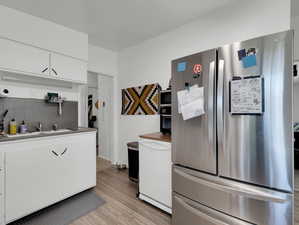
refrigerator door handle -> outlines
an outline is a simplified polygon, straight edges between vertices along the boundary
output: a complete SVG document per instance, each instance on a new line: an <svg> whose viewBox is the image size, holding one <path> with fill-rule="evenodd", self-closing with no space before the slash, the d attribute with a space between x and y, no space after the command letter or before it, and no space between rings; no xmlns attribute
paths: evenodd
<svg viewBox="0 0 299 225"><path fill-rule="evenodd" d="M218 73L217 92L217 134L219 150L222 151L223 151L223 128L224 124L223 117L223 108L224 100L223 102L224 95L223 91L224 81L224 60L219 60L218 67Z"/></svg>
<svg viewBox="0 0 299 225"><path fill-rule="evenodd" d="M210 63L209 74L209 81L208 100L208 138L210 145L214 147L214 151L216 151L216 149L214 146L214 137L213 133L214 129L214 90L215 86L214 82L215 72L215 61L213 61Z"/></svg>
<svg viewBox="0 0 299 225"><path fill-rule="evenodd" d="M288 201L288 199L281 196L277 195L276 194L257 189L253 187L240 187L242 186L237 187L229 184L228 182L214 183L214 182L199 178L186 172L186 171L183 172L177 169L174 169L175 173L179 174L181 176L187 178L185 179L193 180L194 182L203 186L209 187L209 188L218 190L232 194L236 194L253 199L269 202L272 202L283 203Z"/></svg>

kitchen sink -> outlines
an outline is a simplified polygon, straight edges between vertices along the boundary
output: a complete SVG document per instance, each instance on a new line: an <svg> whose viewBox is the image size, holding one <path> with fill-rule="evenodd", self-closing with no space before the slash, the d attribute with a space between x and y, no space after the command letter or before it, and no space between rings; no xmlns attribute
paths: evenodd
<svg viewBox="0 0 299 225"><path fill-rule="evenodd" d="M58 129L58 130L44 131L40 132L43 134L52 134L65 132L69 132L72 130L68 129Z"/></svg>
<svg viewBox="0 0 299 225"><path fill-rule="evenodd" d="M61 129L57 130L44 131L38 132L40 131L25 133L23 134L19 133L14 135L6 134L6 137L11 138L18 137L29 136L33 136L45 134L53 134L58 133L69 132L72 130L68 129Z"/></svg>
<svg viewBox="0 0 299 225"><path fill-rule="evenodd" d="M39 131L35 132L31 132L27 133L20 134L22 133L14 134L16 135L7 134L4 136L11 138L16 137L31 136L39 135L43 132L37 132Z"/></svg>

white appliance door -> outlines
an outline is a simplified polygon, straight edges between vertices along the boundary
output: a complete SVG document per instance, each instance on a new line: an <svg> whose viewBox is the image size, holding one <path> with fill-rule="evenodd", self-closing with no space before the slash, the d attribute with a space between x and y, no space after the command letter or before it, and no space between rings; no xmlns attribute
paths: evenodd
<svg viewBox="0 0 299 225"><path fill-rule="evenodd" d="M171 144L166 142L155 141L147 140L142 139L139 143L139 183L140 193L170 208L171 208Z"/></svg>

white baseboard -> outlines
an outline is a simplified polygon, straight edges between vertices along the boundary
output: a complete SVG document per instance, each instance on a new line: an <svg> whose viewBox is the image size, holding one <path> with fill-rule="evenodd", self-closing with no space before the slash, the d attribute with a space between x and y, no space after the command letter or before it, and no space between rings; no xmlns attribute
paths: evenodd
<svg viewBox="0 0 299 225"><path fill-rule="evenodd" d="M140 199L145 201L151 204L152 205L153 205L170 214L172 214L172 209L165 205L147 196L140 193L139 196Z"/></svg>
<svg viewBox="0 0 299 225"><path fill-rule="evenodd" d="M98 158L102 158L103 159L111 162L111 159L108 158L99 154L98 157Z"/></svg>

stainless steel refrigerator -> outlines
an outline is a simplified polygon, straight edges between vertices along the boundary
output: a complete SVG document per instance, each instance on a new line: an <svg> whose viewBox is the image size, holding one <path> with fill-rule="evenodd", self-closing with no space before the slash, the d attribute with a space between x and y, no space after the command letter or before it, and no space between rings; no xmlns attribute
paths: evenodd
<svg viewBox="0 0 299 225"><path fill-rule="evenodd" d="M293 54L293 31L287 31L242 42L239 42L178 59L172 61L172 155L173 167L172 174L173 202L173 210L172 225L293 225L293 195L294 191L293 182L293 121L292 116L293 94L293 78L292 74ZM185 121L178 111L177 91L188 89L196 84L200 87L204 87L204 108L205 114Z"/></svg>

